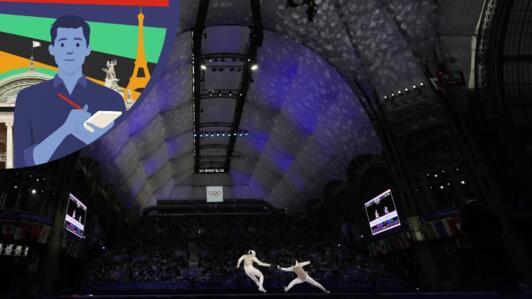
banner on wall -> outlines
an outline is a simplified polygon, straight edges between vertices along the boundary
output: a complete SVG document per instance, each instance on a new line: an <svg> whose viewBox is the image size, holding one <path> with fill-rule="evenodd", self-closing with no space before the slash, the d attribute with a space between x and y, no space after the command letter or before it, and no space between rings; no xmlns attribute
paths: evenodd
<svg viewBox="0 0 532 299"><path fill-rule="evenodd" d="M221 186L207 186L206 188L206 192L207 202L223 202L223 187Z"/></svg>
<svg viewBox="0 0 532 299"><path fill-rule="evenodd" d="M20 222L0 222L0 240L7 241L14 241L35 242L39 243L44 244L46 243L51 230L51 226L38 223Z"/></svg>

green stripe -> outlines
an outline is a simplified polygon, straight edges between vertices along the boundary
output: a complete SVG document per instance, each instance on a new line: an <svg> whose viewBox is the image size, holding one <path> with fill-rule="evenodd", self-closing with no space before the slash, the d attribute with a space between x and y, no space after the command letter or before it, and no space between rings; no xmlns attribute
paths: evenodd
<svg viewBox="0 0 532 299"><path fill-rule="evenodd" d="M0 73L0 81L12 76L28 72L28 68L21 68L12 70L2 73ZM51 77L55 76L56 72L48 69L42 68L35 68L35 71L46 75L53 76Z"/></svg>
<svg viewBox="0 0 532 299"><path fill-rule="evenodd" d="M92 50L112 55L116 55L132 59L136 59L137 53L138 25L129 25L95 22L88 22L91 28L91 36L90 45ZM39 17L4 14L0 14L0 31L7 33L50 42L50 28L55 19ZM166 28L152 27L145 27L144 28L145 49L146 59L152 63L157 63L162 50L163 45L166 32ZM32 44L28 44L29 50Z"/></svg>

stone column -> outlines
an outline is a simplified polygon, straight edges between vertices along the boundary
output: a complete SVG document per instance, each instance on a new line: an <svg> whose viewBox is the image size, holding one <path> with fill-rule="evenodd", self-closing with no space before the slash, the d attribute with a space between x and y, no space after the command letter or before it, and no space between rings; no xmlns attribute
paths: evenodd
<svg viewBox="0 0 532 299"><path fill-rule="evenodd" d="M13 141L13 123L11 122L7 122L5 123L7 132L6 133L6 165L5 163L6 168L13 168L13 146L14 148Z"/></svg>

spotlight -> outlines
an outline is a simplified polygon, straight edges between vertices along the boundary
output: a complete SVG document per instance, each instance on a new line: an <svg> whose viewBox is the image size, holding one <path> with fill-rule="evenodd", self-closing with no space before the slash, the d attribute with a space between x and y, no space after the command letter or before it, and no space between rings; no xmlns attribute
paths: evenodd
<svg viewBox="0 0 532 299"><path fill-rule="evenodd" d="M416 89L417 87L417 85L413 85L413 89Z"/></svg>
<svg viewBox="0 0 532 299"><path fill-rule="evenodd" d="M466 181L465 180L461 180L461 184L464 185L466 184Z"/></svg>
<svg viewBox="0 0 532 299"><path fill-rule="evenodd" d="M384 100L388 99L388 97L386 96L384 96Z"/></svg>
<svg viewBox="0 0 532 299"><path fill-rule="evenodd" d="M434 174L434 177L437 178L439 176L436 174Z"/></svg>
<svg viewBox="0 0 532 299"><path fill-rule="evenodd" d="M252 64L250 68L251 68L252 71L256 71L258 69L258 65L256 64Z"/></svg>
<svg viewBox="0 0 532 299"><path fill-rule="evenodd" d="M424 83L422 82L418 84L421 86L424 86Z"/></svg>
<svg viewBox="0 0 532 299"><path fill-rule="evenodd" d="M206 65L203 64L199 67L203 70L207 70L207 69Z"/></svg>
<svg viewBox="0 0 532 299"><path fill-rule="evenodd" d="M18 186L16 185L13 187L16 189L18 189Z"/></svg>
<svg viewBox="0 0 532 299"><path fill-rule="evenodd" d="M36 194L38 192L34 189L32 189L31 192L32 194Z"/></svg>

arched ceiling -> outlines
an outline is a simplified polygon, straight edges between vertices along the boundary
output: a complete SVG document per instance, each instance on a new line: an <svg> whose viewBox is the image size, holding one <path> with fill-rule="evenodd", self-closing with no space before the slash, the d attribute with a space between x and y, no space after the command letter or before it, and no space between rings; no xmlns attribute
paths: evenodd
<svg viewBox="0 0 532 299"><path fill-rule="evenodd" d="M259 70L255 73L247 95L240 126L250 134L236 140L235 151L242 158L233 161L228 174L194 174L192 76L192 37L199 1L191 0L182 2L181 26L171 56L161 79L128 118L92 147L90 153L105 165L110 177L130 202L141 208L155 204L157 199L203 199L205 185L223 185L226 198L262 198L291 211L297 211L304 207L307 198L318 197L327 181L344 178L348 162L358 154L380 153L382 149L377 135L353 87L357 81L368 90L375 88L379 98L420 82L426 82L423 63L442 52L437 34L438 22L438 6L432 1L379 0L349 1L345 0L317 1L319 9L314 22L308 23L304 7L287 9L285 0L261 1L262 19L265 30L263 44L258 53ZM212 0L205 26L223 28L229 25L249 26L252 22L249 0ZM226 105L219 105L216 113L225 113Z"/></svg>

